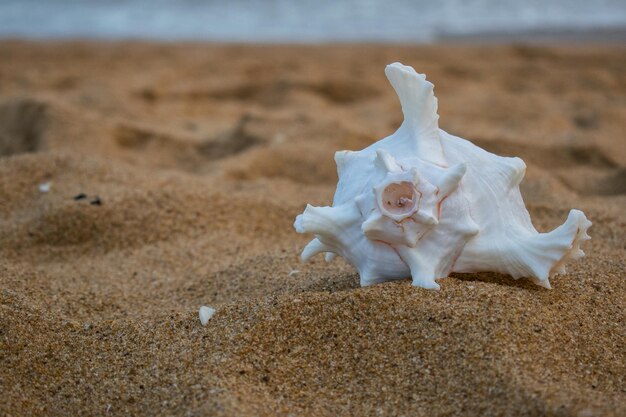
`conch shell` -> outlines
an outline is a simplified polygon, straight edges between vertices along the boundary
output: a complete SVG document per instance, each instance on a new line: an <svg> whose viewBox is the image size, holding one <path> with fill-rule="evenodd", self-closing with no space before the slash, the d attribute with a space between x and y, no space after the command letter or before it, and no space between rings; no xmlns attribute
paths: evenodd
<svg viewBox="0 0 626 417"><path fill-rule="evenodd" d="M385 72L401 102L404 121L395 133L360 151L339 151L335 155L339 179L332 206L316 207L309 205L296 219L294 226L297 232L314 234L315 238L304 248L301 256L304 261L319 253L325 253L328 262L339 254L358 270L362 286L411 276L413 285L438 290L437 279L446 277L452 272L494 271L510 275L514 278L528 277L541 286L550 288L549 277L565 273L565 262L583 257L580 243L591 238L586 233L591 224L582 211L572 209L565 223L549 233L539 233L533 226L518 189L527 165L519 158L501 157L488 152L463 139L449 134L438 128L437 100L433 92L433 85L411 67L396 63L387 66Z"/></svg>

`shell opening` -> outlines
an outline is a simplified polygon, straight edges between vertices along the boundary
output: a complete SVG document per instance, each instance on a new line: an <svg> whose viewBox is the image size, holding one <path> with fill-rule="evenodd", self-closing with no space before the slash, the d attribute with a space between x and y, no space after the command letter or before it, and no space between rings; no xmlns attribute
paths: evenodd
<svg viewBox="0 0 626 417"><path fill-rule="evenodd" d="M384 190L381 196L381 210L394 215L404 215L414 213L417 203L417 197L415 189L412 183L404 181L406 182L393 183L389 184Z"/></svg>

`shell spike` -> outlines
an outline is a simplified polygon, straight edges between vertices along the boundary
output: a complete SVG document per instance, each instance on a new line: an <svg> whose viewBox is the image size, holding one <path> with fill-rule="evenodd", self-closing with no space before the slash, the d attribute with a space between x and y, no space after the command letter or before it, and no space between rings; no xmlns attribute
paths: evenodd
<svg viewBox="0 0 626 417"><path fill-rule="evenodd" d="M324 260L328 263L332 262L336 257L337 256L336 253L332 252L326 252Z"/></svg>
<svg viewBox="0 0 626 417"><path fill-rule="evenodd" d="M311 258L319 253L328 252L332 250L332 248L322 242L317 238L315 238L306 245L301 254L301 258L303 262L307 262Z"/></svg>
<svg viewBox="0 0 626 417"><path fill-rule="evenodd" d="M407 265L409 267L412 279L412 285L421 287L427 289L440 289L440 287L435 280L437 277L436 271L436 266L434 265L427 259L422 256L418 252L405 247L397 248L399 254L402 259Z"/></svg>
<svg viewBox="0 0 626 417"><path fill-rule="evenodd" d="M324 244L323 248L313 240L303 253L303 258L309 258L304 256L311 252L309 257L322 252L335 252L334 247L341 247L345 245L343 241L346 230L360 220L360 214L355 202L350 202L334 207L316 207L308 204L303 214L297 216L294 227L298 233L310 233L314 234L319 242Z"/></svg>
<svg viewBox="0 0 626 417"><path fill-rule="evenodd" d="M388 172L397 172L402 170L400 166L395 159L390 153L382 149L376 150L376 163L380 166L384 168Z"/></svg>
<svg viewBox="0 0 626 417"><path fill-rule="evenodd" d="M569 215L565 223L548 233L542 233L527 237L522 237L516 240L514 247L510 248L510 252L514 254L515 264L520 266L508 272L515 276L528 276L534 278L537 284L548 288L544 283L551 277L565 271L564 266L568 261L578 259L584 256L584 252L580 248L581 243L585 240L586 232L591 225L582 212L574 209L570 211Z"/></svg>
<svg viewBox="0 0 626 417"><path fill-rule="evenodd" d="M524 177L526 169L526 165L523 160L517 157L513 157L509 158L505 158L506 162L505 166L508 168L509 187L513 188L519 186L519 185Z"/></svg>
<svg viewBox="0 0 626 417"><path fill-rule="evenodd" d="M334 158L337 168L338 175L341 175L343 169L346 164L348 159L349 159L349 155L353 153L352 151L342 150L344 151L339 151L335 152Z"/></svg>
<svg viewBox="0 0 626 417"><path fill-rule="evenodd" d="M386 66L385 73L399 99L404 117L404 121L398 130L392 135L374 144L373 149L385 148L397 157L410 154L417 155L422 159L443 167L447 165L441 142L437 110L437 100L434 94L434 85L427 81L424 74L419 74L411 67L397 62Z"/></svg>
<svg viewBox="0 0 626 417"><path fill-rule="evenodd" d="M426 213L422 210L420 210L413 214L412 218L419 223L422 223L426 225L437 225L439 222L437 218L431 214Z"/></svg>
<svg viewBox="0 0 626 417"><path fill-rule="evenodd" d="M396 92L400 100L404 117L404 122L415 130L418 135L433 133L437 135L438 127L437 100L434 94L434 85L427 81L424 74L418 74L412 67L396 62L387 66L385 70L386 75Z"/></svg>
<svg viewBox="0 0 626 417"><path fill-rule="evenodd" d="M365 265L358 269L359 273L360 283L361 286L367 286L374 285L385 280L377 277L375 273L368 267L370 266Z"/></svg>
<svg viewBox="0 0 626 417"><path fill-rule="evenodd" d="M346 224L358 219L359 215L354 204L347 204L335 207L323 206L325 207L318 207L308 204L305 210L302 214L297 216L294 227L298 233L311 233L323 235L328 233L332 235L340 231Z"/></svg>
<svg viewBox="0 0 626 417"><path fill-rule="evenodd" d="M549 290L553 288L552 287L548 278L544 279L546 280L541 280L536 278L532 280L535 284L540 286L544 288Z"/></svg>
<svg viewBox="0 0 626 417"><path fill-rule="evenodd" d="M444 198L454 191L458 186L462 178L465 174L467 168L465 163L459 163L448 169L446 173L437 185L439 189L439 194L440 198Z"/></svg>

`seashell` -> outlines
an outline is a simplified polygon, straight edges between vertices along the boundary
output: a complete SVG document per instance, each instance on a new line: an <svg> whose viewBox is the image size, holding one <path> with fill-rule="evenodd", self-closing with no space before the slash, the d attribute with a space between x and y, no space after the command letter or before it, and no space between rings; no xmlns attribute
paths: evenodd
<svg viewBox="0 0 626 417"><path fill-rule="evenodd" d="M199 318L201 322L202 326L205 326L215 313L215 309L205 306L201 306L199 310Z"/></svg>
<svg viewBox="0 0 626 417"><path fill-rule="evenodd" d="M298 233L310 233L316 236L302 251L301 258L306 261L316 254L325 253L327 262L339 254L358 270L362 286L411 276L413 285L438 290L437 279L446 277L452 272L494 271L510 275L514 278L528 277L541 286L550 288L549 278L557 274L564 274L566 262L585 256L579 245L590 238L586 231L591 225L582 211L572 209L564 224L549 233L539 233L533 226L518 188L527 166L520 158L502 157L488 152L463 139L447 133L438 127L437 100L433 92L433 85L411 67L396 63L386 66L385 72L400 100L405 120L396 132L360 151L339 151L335 155L339 179L332 206L316 207L310 205L296 218L294 226Z"/></svg>

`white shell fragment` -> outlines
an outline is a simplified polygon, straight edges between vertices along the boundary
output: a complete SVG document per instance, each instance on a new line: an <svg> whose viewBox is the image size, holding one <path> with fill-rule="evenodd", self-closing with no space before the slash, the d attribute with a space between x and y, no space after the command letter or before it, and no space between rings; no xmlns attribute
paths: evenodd
<svg viewBox="0 0 626 417"><path fill-rule="evenodd" d="M339 151L335 155L339 179L332 206L316 207L309 205L296 219L294 226L298 233L310 233L316 236L303 250L301 256L304 261L322 252L328 262L336 255L342 256L359 271L361 286L412 276L413 285L438 290L437 279L446 277L452 272L466 272L493 271L508 274L515 278L528 277L541 286L550 288L549 278L557 274L565 274L565 263L585 256L579 245L590 238L586 233L591 224L581 211L573 209L564 224L549 233L539 233L533 226L518 188L527 167L520 158L501 157L488 152L461 138L449 134L438 128L437 100L433 92L433 85L411 67L396 63L387 66L385 73L399 97L405 120L395 133L360 151Z"/></svg>
<svg viewBox="0 0 626 417"><path fill-rule="evenodd" d="M48 193L51 189L51 184L50 182L46 182L46 183L39 184L38 188L41 193Z"/></svg>
<svg viewBox="0 0 626 417"><path fill-rule="evenodd" d="M210 307L205 306L201 306L199 310L199 317L202 325L205 326L214 314L216 310Z"/></svg>

